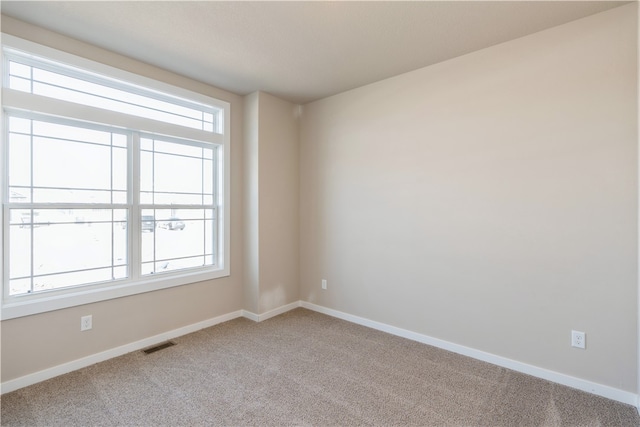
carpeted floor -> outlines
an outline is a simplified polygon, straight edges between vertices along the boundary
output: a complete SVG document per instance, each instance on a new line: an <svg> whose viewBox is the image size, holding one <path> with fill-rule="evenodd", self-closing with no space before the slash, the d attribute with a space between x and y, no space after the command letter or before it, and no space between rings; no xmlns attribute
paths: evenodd
<svg viewBox="0 0 640 427"><path fill-rule="evenodd" d="M148 355L135 352L4 395L1 400L2 425L123 426L278 425L346 426L350 425L491 426L640 426L640 419L635 408L452 353L302 309L297 309L261 323L238 319L175 339L176 345Z"/></svg>

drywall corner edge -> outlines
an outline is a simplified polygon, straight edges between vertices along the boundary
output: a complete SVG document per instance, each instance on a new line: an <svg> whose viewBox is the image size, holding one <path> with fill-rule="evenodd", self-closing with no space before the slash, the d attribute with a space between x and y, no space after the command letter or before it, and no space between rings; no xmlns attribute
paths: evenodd
<svg viewBox="0 0 640 427"><path fill-rule="evenodd" d="M273 309L261 314L256 314L247 310L242 310L242 316L248 319L252 320L256 322L260 322L279 315L299 307L301 307L302 301L294 301L294 302L287 304L277 308Z"/></svg>
<svg viewBox="0 0 640 427"><path fill-rule="evenodd" d="M637 172L637 180L640 188L640 119L637 117L640 112L640 6L636 1L635 5L636 9L636 30L637 34L636 41L636 128L636 144L638 157L636 162ZM637 304L636 309L638 318L637 323L637 351L636 355L637 361L637 384L636 392L639 394L636 396L635 407L640 415L640 193L636 210L636 214L638 223L637 236L637 254L638 259L637 272Z"/></svg>

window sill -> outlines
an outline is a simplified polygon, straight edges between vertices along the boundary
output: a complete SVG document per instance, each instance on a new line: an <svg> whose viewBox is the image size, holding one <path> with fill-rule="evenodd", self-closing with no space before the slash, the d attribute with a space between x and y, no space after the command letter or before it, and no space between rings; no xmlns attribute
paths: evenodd
<svg viewBox="0 0 640 427"><path fill-rule="evenodd" d="M53 292L45 294L13 297L9 300L5 300L2 305L0 320L7 320L87 304L160 290L193 283L225 277L230 275L228 269L224 269L201 271L168 275L161 277L145 278L135 282L130 281L122 283L104 285L100 287L82 288L60 292Z"/></svg>

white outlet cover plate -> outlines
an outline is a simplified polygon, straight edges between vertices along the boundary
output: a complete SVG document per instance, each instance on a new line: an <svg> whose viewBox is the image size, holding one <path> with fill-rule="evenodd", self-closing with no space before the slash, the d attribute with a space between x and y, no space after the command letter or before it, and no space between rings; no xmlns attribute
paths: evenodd
<svg viewBox="0 0 640 427"><path fill-rule="evenodd" d="M90 315L86 316L81 317L81 331L84 331L92 329L92 316Z"/></svg>
<svg viewBox="0 0 640 427"><path fill-rule="evenodd" d="M584 349L586 348L586 335L584 332L572 330L571 335L571 345L574 347Z"/></svg>

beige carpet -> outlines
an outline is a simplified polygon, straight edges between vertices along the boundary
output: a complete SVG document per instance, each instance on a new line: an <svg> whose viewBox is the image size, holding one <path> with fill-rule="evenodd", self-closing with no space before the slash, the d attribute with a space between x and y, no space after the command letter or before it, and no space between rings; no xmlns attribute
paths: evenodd
<svg viewBox="0 0 640 427"><path fill-rule="evenodd" d="M639 426L640 420L635 408L411 341L302 309L297 309L261 323L238 319L176 339L177 345L149 355L136 352L19 390L2 396L2 425L113 426L285 425L342 426L354 425L487 426Z"/></svg>

